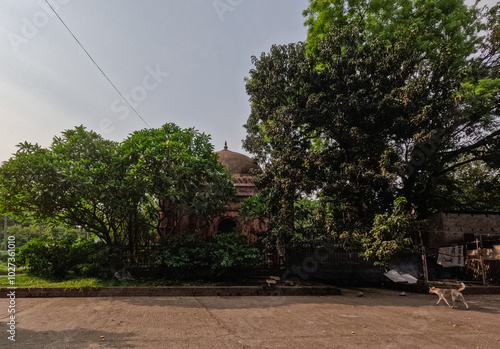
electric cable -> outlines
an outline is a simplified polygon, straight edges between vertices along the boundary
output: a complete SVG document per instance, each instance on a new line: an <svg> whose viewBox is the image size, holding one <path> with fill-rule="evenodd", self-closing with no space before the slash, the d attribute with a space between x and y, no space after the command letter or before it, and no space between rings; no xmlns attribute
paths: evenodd
<svg viewBox="0 0 500 349"><path fill-rule="evenodd" d="M143 122L150 128L150 126L145 120L138 112L123 95L115 85L100 67L97 63L83 46L59 15L48 1L49 0L44 0L68 31L78 44L83 50L94 64L97 68L112 86L116 91L128 105Z"/></svg>

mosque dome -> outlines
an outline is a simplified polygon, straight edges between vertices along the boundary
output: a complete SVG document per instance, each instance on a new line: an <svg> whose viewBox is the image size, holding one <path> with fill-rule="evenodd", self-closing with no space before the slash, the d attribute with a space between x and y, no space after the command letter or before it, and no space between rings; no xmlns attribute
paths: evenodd
<svg viewBox="0 0 500 349"><path fill-rule="evenodd" d="M238 174L239 175L254 175L256 171L260 171L260 168L255 161L246 155L228 150L227 143L226 142L223 150L215 152L219 155L219 160L226 168L232 175Z"/></svg>

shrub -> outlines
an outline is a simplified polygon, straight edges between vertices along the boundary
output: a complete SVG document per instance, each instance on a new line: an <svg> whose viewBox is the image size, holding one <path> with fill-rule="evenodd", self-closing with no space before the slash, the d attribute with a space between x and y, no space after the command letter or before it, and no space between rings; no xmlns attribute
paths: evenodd
<svg viewBox="0 0 500 349"><path fill-rule="evenodd" d="M116 271L122 269L125 264L125 254L121 248L117 247L111 247L102 242L95 242L91 240L81 240L72 244L70 253L73 266L69 269L76 275L86 277L91 277L108 278L113 276Z"/></svg>
<svg viewBox="0 0 500 349"><path fill-rule="evenodd" d="M65 240L74 241L78 236L78 230L74 229L68 229L60 226L56 226L49 224L40 224L30 223L22 224L13 222L16 224L9 225L8 229L9 235L15 236L16 240L16 246L20 247L36 238L43 240Z"/></svg>
<svg viewBox="0 0 500 349"><path fill-rule="evenodd" d="M236 233L222 233L211 239L203 239L196 234L179 235L163 241L151 252L150 263L156 275L181 280L212 279L244 277L246 272L255 265L261 255L261 251L249 243L244 235ZM29 274L42 277L59 279L72 275L76 276L105 278L112 277L116 271L120 270L124 267L127 256L121 248L109 246L103 243L90 240L43 240L35 239L18 249L18 263L26 267Z"/></svg>
<svg viewBox="0 0 500 349"><path fill-rule="evenodd" d="M0 262L7 262L8 258L10 257L7 251L0 251Z"/></svg>
<svg viewBox="0 0 500 349"><path fill-rule="evenodd" d="M18 263L27 267L27 272L31 275L49 278L61 279L71 274L76 276L91 277L111 277L115 271L121 269L124 264L124 259L120 249L114 249L101 242L95 242L91 240L79 240L75 241L65 240L44 240L34 239L18 249Z"/></svg>
<svg viewBox="0 0 500 349"><path fill-rule="evenodd" d="M214 279L241 279L247 276L256 265L259 260L263 255L261 250L249 243L246 237L241 234L234 232L229 233L223 233L219 234L213 239L211 251L212 259L211 271L210 276Z"/></svg>
<svg viewBox="0 0 500 349"><path fill-rule="evenodd" d="M255 265L262 254L260 250L252 245L247 241L246 237L238 233L220 233L216 237L206 240L195 234L181 235L162 241L157 252L157 256L156 269L161 275L176 279L209 279L220 278L224 276L232 278L244 276L246 271Z"/></svg>
<svg viewBox="0 0 500 349"><path fill-rule="evenodd" d="M394 206L392 212L387 212L376 216L371 230L363 236L362 241L365 250L363 254L364 258L373 261L375 265L388 267L390 260L399 256L409 256L413 254L417 251L417 245L414 238L419 228L424 225L424 221L418 220L416 216L410 212L406 198L402 197L398 197L394 202Z"/></svg>
<svg viewBox="0 0 500 349"><path fill-rule="evenodd" d="M158 248L157 257L157 263L156 268L161 275L178 279L187 279L199 277L203 277L210 264L208 243L194 234L188 234L184 235L178 235L172 238L162 240Z"/></svg>
<svg viewBox="0 0 500 349"><path fill-rule="evenodd" d="M18 264L26 266L29 274L36 276L54 278L63 278L67 273L69 267L71 267L72 263L69 251L71 250L71 241L65 240L55 240L51 241L47 240L41 240L36 238L21 247L18 251Z"/></svg>
<svg viewBox="0 0 500 349"><path fill-rule="evenodd" d="M231 233L223 233L216 235L214 239L213 239L211 252L212 256L212 268L216 269L227 268L253 267L262 255L261 251L256 247L251 245L248 241L246 237L241 234L229 232Z"/></svg>

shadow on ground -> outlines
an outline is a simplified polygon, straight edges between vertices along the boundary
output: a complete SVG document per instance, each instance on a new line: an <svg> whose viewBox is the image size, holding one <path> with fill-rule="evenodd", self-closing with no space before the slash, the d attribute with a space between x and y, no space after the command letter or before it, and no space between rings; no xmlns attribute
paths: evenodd
<svg viewBox="0 0 500 349"><path fill-rule="evenodd" d="M341 295L323 296L282 296L278 293L273 296L256 296L208 297L133 297L115 298L116 301L121 301L140 306L199 308L202 305L207 304L218 309L235 309L280 307L297 304L335 304L355 307L359 306L378 307L412 307L417 308L429 306L434 306L438 299L436 295L405 292L403 296L401 291L373 288L341 288ZM465 297L471 311L493 314L500 314L500 297L493 295L466 295ZM450 309L442 302L435 308L444 311L467 311L463 303L457 301L455 309Z"/></svg>
<svg viewBox="0 0 500 349"><path fill-rule="evenodd" d="M15 342L11 341L7 337L11 335L7 333L8 325L3 321L0 325L0 333L2 333L0 340L0 348L7 348L37 349L47 347L42 345L42 343L51 343L48 347L56 349L83 349L91 347L126 348L133 348L136 347L126 342L133 333L121 333L80 329L64 330L58 331L54 330L42 331L36 331L24 329L20 323L16 329Z"/></svg>

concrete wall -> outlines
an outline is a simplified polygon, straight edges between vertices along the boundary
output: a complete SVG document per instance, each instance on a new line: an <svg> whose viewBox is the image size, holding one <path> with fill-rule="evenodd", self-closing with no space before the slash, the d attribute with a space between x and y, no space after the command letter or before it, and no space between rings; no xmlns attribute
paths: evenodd
<svg viewBox="0 0 500 349"><path fill-rule="evenodd" d="M500 213L456 213L438 212L428 218L430 222L427 232L427 243L429 247L439 247L450 246L454 244L461 244L465 243L468 237L474 236L475 239L481 236L486 239L496 238L500 239Z"/></svg>

